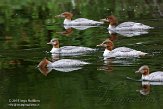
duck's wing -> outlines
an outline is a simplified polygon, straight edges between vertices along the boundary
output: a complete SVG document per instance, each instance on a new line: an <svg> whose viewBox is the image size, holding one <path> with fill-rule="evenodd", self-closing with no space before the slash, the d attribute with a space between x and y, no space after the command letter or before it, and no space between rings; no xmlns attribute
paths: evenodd
<svg viewBox="0 0 163 109"><path fill-rule="evenodd" d="M77 67L82 66L90 63L87 62L81 61L80 60L68 59L63 59L53 62L51 66L55 68L64 68Z"/></svg>
<svg viewBox="0 0 163 109"><path fill-rule="evenodd" d="M93 26L88 26L90 25L86 26L79 26L81 25L77 26L72 26L74 25L70 26L66 26L68 25L64 26L65 30L67 28L73 28L79 30L84 30L89 28L98 27L97 25Z"/></svg>
<svg viewBox="0 0 163 109"><path fill-rule="evenodd" d="M135 24L135 22L125 22L120 24L115 28L129 28L134 26Z"/></svg>
<svg viewBox="0 0 163 109"><path fill-rule="evenodd" d="M117 33L124 36L129 37L138 36L144 34L148 34L148 31L144 31L146 30L142 31L144 30L140 31L116 31L116 33Z"/></svg>
<svg viewBox="0 0 163 109"><path fill-rule="evenodd" d="M79 19L72 20L71 23L75 25L99 25L104 23L102 22L100 22L88 19L84 18L77 18Z"/></svg>
<svg viewBox="0 0 163 109"><path fill-rule="evenodd" d="M72 46L66 46L59 48L61 49L61 53L69 54L78 53L83 53L91 51L92 51L96 50L91 48L86 47Z"/></svg>
<svg viewBox="0 0 163 109"><path fill-rule="evenodd" d="M83 22L88 21L92 21L92 20L84 18L78 18L72 21L75 22Z"/></svg>
<svg viewBox="0 0 163 109"><path fill-rule="evenodd" d="M77 70L82 69L82 67L77 67L73 68L75 67L71 67L69 68L53 68L56 70L62 72L71 72Z"/></svg>
<svg viewBox="0 0 163 109"><path fill-rule="evenodd" d="M75 46L64 46L59 48L62 50L73 50L79 47Z"/></svg>
<svg viewBox="0 0 163 109"><path fill-rule="evenodd" d="M138 31L143 30L152 29L153 27L148 26L141 23L131 22L126 22L119 24L116 28L116 30L131 30Z"/></svg>
<svg viewBox="0 0 163 109"><path fill-rule="evenodd" d="M126 47L117 47L119 48L115 48L115 49L111 51L116 52L130 52L134 50L135 49L133 49Z"/></svg>
<svg viewBox="0 0 163 109"><path fill-rule="evenodd" d="M149 75L149 79L153 81L163 81L163 72L161 71L156 71L158 72L154 72Z"/></svg>

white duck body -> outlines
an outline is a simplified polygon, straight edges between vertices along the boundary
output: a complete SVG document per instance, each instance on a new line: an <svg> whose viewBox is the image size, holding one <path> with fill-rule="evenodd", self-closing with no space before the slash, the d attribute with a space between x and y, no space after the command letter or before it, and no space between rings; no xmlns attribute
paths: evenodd
<svg viewBox="0 0 163 109"><path fill-rule="evenodd" d="M138 51L130 48L124 47L119 47L117 48L116 48L110 51L111 50L105 49L105 50L103 54L104 57L134 57L145 56L143 55L148 54L140 51Z"/></svg>
<svg viewBox="0 0 163 109"><path fill-rule="evenodd" d="M48 70L52 71L50 70L54 69L58 71L65 72L70 72L76 70L82 69L83 64L84 65L91 64L83 61L71 59L63 59L53 62L47 64L47 65Z"/></svg>
<svg viewBox="0 0 163 109"><path fill-rule="evenodd" d="M52 71L50 70L54 70L52 69L63 72L68 72L81 69L82 67L83 66L89 64L90 64L90 63L78 60L70 59L66 59L56 60L53 62L51 62L45 58L38 64L37 68L38 67L42 74L43 73L46 77L48 73Z"/></svg>
<svg viewBox="0 0 163 109"><path fill-rule="evenodd" d="M59 43L58 39L54 38L48 43L46 44L51 44L53 46L50 52L51 53L53 54L51 55L55 54L59 54L63 56L80 55L88 53L95 51L95 49L90 48L86 47L74 46L67 46L59 47Z"/></svg>
<svg viewBox="0 0 163 109"><path fill-rule="evenodd" d="M123 23L122 23L117 26L115 26L109 25L108 30L111 30L116 32L119 31L138 31L152 29L153 27L148 26L141 23L129 22L125 22Z"/></svg>
<svg viewBox="0 0 163 109"><path fill-rule="evenodd" d="M90 48L86 47L72 46L62 46L64 47L57 48L53 47L50 52L51 53L53 54L51 55L55 54L59 54L64 56L75 55L80 55L88 53L95 51L95 49Z"/></svg>
<svg viewBox="0 0 163 109"><path fill-rule="evenodd" d="M156 71L158 72L154 72L148 75L142 75L142 80L151 81L163 81L163 72L161 71Z"/></svg>
<svg viewBox="0 0 163 109"><path fill-rule="evenodd" d="M73 20L65 19L64 21L64 25L69 26L95 26L103 24L103 22L99 22L97 21L91 20L84 18L80 18Z"/></svg>
<svg viewBox="0 0 163 109"><path fill-rule="evenodd" d="M88 63L83 61L71 59L63 59L53 62L50 63L46 66L48 67L57 68L61 68L74 67L82 66L88 64L90 63Z"/></svg>

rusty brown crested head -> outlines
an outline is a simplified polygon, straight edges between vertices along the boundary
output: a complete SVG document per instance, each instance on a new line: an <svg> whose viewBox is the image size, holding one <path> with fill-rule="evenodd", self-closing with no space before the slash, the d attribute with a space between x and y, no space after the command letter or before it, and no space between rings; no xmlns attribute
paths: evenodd
<svg viewBox="0 0 163 109"><path fill-rule="evenodd" d="M61 15L54 16L56 17L60 17L65 18L69 20L71 20L73 16L73 14L69 12L65 12L63 13L59 14Z"/></svg>
<svg viewBox="0 0 163 109"><path fill-rule="evenodd" d="M96 46L100 46L107 47L105 48L111 51L112 50L114 46L113 42L109 39L106 39L105 41L98 45Z"/></svg>
<svg viewBox="0 0 163 109"><path fill-rule="evenodd" d="M149 75L149 67L146 65L144 65L140 67L138 71L134 72L136 73L140 73L145 76L148 75Z"/></svg>

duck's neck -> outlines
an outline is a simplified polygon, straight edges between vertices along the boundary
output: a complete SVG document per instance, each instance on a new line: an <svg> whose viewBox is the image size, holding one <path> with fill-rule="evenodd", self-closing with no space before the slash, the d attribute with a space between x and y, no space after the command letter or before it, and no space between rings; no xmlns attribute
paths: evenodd
<svg viewBox="0 0 163 109"><path fill-rule="evenodd" d="M58 43L53 45L53 48L59 48L59 41Z"/></svg>
<svg viewBox="0 0 163 109"><path fill-rule="evenodd" d="M149 69L145 69L143 72L142 76L146 76L149 75Z"/></svg>
<svg viewBox="0 0 163 109"><path fill-rule="evenodd" d="M61 33L64 35L68 35L72 33L73 32L72 28L68 28L69 29L65 29L67 30Z"/></svg>
<svg viewBox="0 0 163 109"><path fill-rule="evenodd" d="M38 67L42 68L46 68L48 64L52 63L45 58L39 63Z"/></svg>
<svg viewBox="0 0 163 109"><path fill-rule="evenodd" d="M49 72L48 68L46 67L52 62L48 61L45 57L39 64L38 66L40 71L42 72L40 73L43 73L46 77Z"/></svg>
<svg viewBox="0 0 163 109"><path fill-rule="evenodd" d="M116 27L116 25L109 24L108 30L109 29L110 30L114 30Z"/></svg>
<svg viewBox="0 0 163 109"><path fill-rule="evenodd" d="M106 48L107 50L112 51L112 50L114 46L113 42L111 40L110 42L105 45L107 45Z"/></svg>
<svg viewBox="0 0 163 109"><path fill-rule="evenodd" d="M147 68L142 75L142 80L149 80L148 75L149 77L149 70Z"/></svg>
<svg viewBox="0 0 163 109"><path fill-rule="evenodd" d="M59 44L55 44L57 45L53 45L53 47L50 52L53 53L59 53L60 48L59 50Z"/></svg>
<svg viewBox="0 0 163 109"><path fill-rule="evenodd" d="M64 23L65 24L69 24L71 22L71 18L65 18Z"/></svg>
<svg viewBox="0 0 163 109"><path fill-rule="evenodd" d="M113 47L112 46L108 46L105 48L109 51L112 51Z"/></svg>

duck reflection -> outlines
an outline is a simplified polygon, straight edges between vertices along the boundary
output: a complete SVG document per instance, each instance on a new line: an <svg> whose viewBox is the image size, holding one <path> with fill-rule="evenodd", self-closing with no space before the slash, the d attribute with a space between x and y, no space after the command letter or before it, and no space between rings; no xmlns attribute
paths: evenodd
<svg viewBox="0 0 163 109"><path fill-rule="evenodd" d="M90 63L78 60L72 59L63 59L57 60L52 62L50 61L46 58L44 58L38 65L37 67L39 68L40 72L46 76L49 75L47 74L53 70L53 69L61 72L70 72L76 70L82 69L82 66L89 64L90 64Z"/></svg>
<svg viewBox="0 0 163 109"><path fill-rule="evenodd" d="M66 29L64 30L66 31L58 32L55 33L63 35L67 36L71 35L73 33L73 29L71 27Z"/></svg>
<svg viewBox="0 0 163 109"><path fill-rule="evenodd" d="M98 70L103 70L107 72L112 72L113 71L112 60L111 58L109 59L104 60L104 65L99 67L99 68L96 69Z"/></svg>
<svg viewBox="0 0 163 109"><path fill-rule="evenodd" d="M141 89L136 91L143 95L147 95L150 94L151 88L151 86L156 86L163 85L163 82L158 82L146 81L142 81Z"/></svg>
<svg viewBox="0 0 163 109"><path fill-rule="evenodd" d="M115 33L110 33L110 37L108 39L112 41L113 42L117 40L118 38L117 33L113 32Z"/></svg>
<svg viewBox="0 0 163 109"><path fill-rule="evenodd" d="M133 63L138 59L134 58L105 58L107 59L104 58L103 66L99 67L98 70L103 70L107 72L112 72L114 69L114 67L118 66L116 65L121 66L128 66L133 65Z"/></svg>
<svg viewBox="0 0 163 109"><path fill-rule="evenodd" d="M85 30L89 28L97 27L99 26L72 26L64 25L64 27L65 31L59 32L55 32L62 35L68 36L72 34L74 29L78 30L82 31L80 30Z"/></svg>
<svg viewBox="0 0 163 109"><path fill-rule="evenodd" d="M150 92L150 84L148 82L144 82L142 81L141 89L136 91L141 93L140 94L144 95L148 95Z"/></svg>
<svg viewBox="0 0 163 109"><path fill-rule="evenodd" d="M109 30L109 33L116 33L126 37L130 37L142 35L144 34L148 34L148 31L146 30L141 30L137 31L139 30L135 31L137 30L127 31L129 30L123 31L115 31Z"/></svg>

